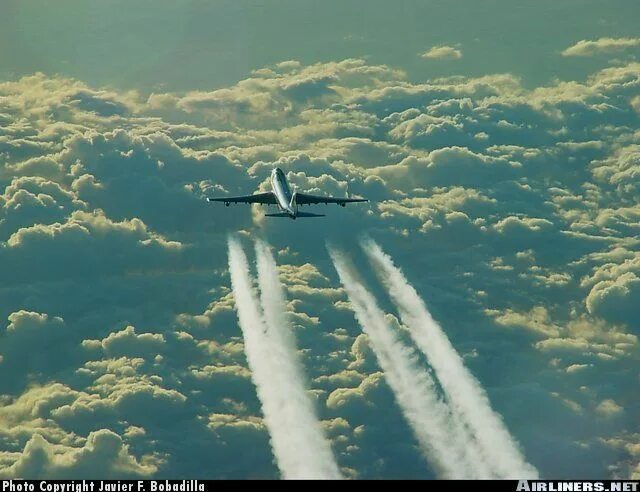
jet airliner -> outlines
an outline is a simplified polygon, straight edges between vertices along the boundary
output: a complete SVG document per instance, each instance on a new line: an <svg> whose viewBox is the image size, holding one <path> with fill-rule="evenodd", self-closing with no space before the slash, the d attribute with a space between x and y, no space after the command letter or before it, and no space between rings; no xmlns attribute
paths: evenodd
<svg viewBox="0 0 640 492"><path fill-rule="evenodd" d="M280 211L279 213L269 213L264 215L271 217L287 217L294 220L299 217L323 217L325 214L317 214L298 211L298 205L326 204L334 203L344 207L347 203L364 202L368 202L368 199L356 198L341 198L306 194L295 191L292 192L284 172L279 168L275 168L271 174L271 181L272 191L243 196L211 198L206 198L210 202L223 202L227 207L232 203L253 203L273 205L277 205Z"/></svg>

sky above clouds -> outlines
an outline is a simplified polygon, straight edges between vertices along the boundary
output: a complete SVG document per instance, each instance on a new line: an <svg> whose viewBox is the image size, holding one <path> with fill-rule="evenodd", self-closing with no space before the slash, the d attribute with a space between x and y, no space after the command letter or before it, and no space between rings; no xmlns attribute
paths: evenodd
<svg viewBox="0 0 640 492"><path fill-rule="evenodd" d="M264 238L274 247L311 393L344 476L356 478L433 478L348 304L326 250L327 239L350 255L398 330L400 318L357 245L361 235L374 237L402 268L483 387L528 459L544 477L640 477L639 384L640 222L640 6L634 1L488 2L299 2L6 0L0 6L0 477L278 477L244 351L227 269L226 235L237 232L249 252L252 238ZM265 220L262 208L212 206L204 197L266 190L272 166L279 165L299 191L369 197L364 206L326 208L327 218L315 221Z"/></svg>

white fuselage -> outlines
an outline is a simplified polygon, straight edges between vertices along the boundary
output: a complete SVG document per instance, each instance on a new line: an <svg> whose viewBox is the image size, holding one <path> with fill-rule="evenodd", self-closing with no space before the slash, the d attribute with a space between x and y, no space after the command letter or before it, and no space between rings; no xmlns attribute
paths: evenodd
<svg viewBox="0 0 640 492"><path fill-rule="evenodd" d="M285 175L281 169L275 168L271 174L271 181L272 189L277 201L278 206L280 210L288 214L293 218L295 218L296 214L295 200L288 183Z"/></svg>

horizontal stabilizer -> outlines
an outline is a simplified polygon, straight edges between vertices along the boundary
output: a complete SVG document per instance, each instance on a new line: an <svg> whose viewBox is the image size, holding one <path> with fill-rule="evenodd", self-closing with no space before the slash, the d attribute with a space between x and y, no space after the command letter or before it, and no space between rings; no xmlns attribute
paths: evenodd
<svg viewBox="0 0 640 492"><path fill-rule="evenodd" d="M296 218L319 217L323 217L326 215L322 214L318 214L303 212L298 212L295 217L293 217L289 214L284 212L280 213L273 213L265 214L266 217L275 217Z"/></svg>
<svg viewBox="0 0 640 492"><path fill-rule="evenodd" d="M322 214L319 214L304 212L297 212L297 217L323 217L326 215Z"/></svg>

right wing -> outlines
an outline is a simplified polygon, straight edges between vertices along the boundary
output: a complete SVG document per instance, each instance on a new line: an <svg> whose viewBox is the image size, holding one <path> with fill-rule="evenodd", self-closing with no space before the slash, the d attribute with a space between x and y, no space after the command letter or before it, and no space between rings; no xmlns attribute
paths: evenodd
<svg viewBox="0 0 640 492"><path fill-rule="evenodd" d="M300 205L322 204L325 203L327 204L332 203L338 204L343 206L348 203L366 202L370 201L368 199L358 198L342 198L327 196L323 196L313 195L302 193L296 192L296 203Z"/></svg>
<svg viewBox="0 0 640 492"><path fill-rule="evenodd" d="M246 203L273 204L277 204L275 195L271 192L266 192L264 193L259 193L251 195L231 197L207 198L207 201L212 202L224 202L225 204L234 203Z"/></svg>

